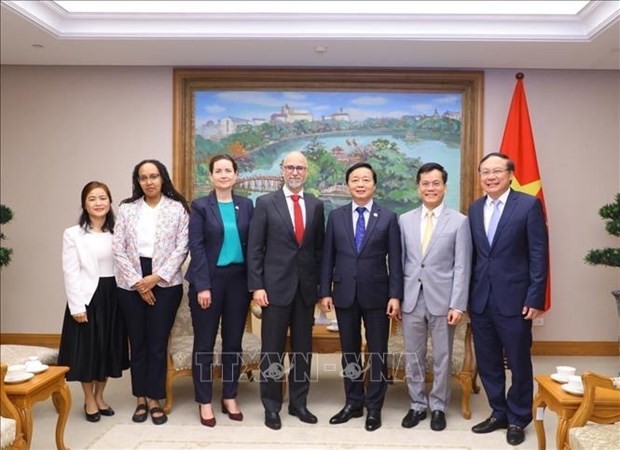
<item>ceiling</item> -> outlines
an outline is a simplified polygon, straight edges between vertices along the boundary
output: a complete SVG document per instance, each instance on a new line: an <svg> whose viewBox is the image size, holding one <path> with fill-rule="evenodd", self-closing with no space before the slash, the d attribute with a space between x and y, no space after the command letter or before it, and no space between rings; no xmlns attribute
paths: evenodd
<svg viewBox="0 0 620 450"><path fill-rule="evenodd" d="M576 69L620 70L620 1L591 1L577 14L425 14L392 12L387 5L400 2L367 2L387 7L385 12L292 12L283 7L296 2L280 2L281 10L266 12L230 9L224 12L170 13L125 12L119 13L69 12L53 1L2 1L0 11L0 63L4 65L119 65L142 66L277 66L324 67L330 66L448 68ZM210 2L235 6L245 2ZM301 2L327 5L331 2ZM352 5L366 2L347 2Z"/></svg>

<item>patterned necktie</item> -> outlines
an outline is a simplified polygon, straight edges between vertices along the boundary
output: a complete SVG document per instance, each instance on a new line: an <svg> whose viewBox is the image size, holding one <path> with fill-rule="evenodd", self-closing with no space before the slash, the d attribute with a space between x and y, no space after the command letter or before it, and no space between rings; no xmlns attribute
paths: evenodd
<svg viewBox="0 0 620 450"><path fill-rule="evenodd" d="M433 211L427 211L426 216L425 230L421 244L422 248L422 254L425 254L432 235L433 229L433 219L434 215Z"/></svg>
<svg viewBox="0 0 620 450"><path fill-rule="evenodd" d="M355 243L358 254L361 249L364 240L365 234L365 226L364 213L367 209L364 207L357 207L356 210L358 213L358 218L356 223L355 236Z"/></svg>
<svg viewBox="0 0 620 450"><path fill-rule="evenodd" d="M295 194L290 196L293 202L294 212L294 226L295 236L298 244L301 245L303 239L304 233L304 226L302 213L301 208L299 202L300 196Z"/></svg>
<svg viewBox="0 0 620 450"><path fill-rule="evenodd" d="M500 206L502 202L499 200L493 200L492 203L494 208L492 213L488 227L487 234L489 245L491 245L493 241L497 228L501 215Z"/></svg>

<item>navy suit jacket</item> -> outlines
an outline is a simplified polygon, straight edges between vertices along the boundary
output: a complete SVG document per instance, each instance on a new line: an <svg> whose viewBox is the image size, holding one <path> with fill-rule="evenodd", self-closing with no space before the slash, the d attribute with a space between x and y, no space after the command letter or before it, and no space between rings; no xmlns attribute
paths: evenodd
<svg viewBox="0 0 620 450"><path fill-rule="evenodd" d="M469 218L474 249L470 299L470 310L476 313L482 313L489 297L492 293L501 314L505 316L521 315L524 306L544 310L548 268L548 234L541 203L537 198L511 189L502 213L493 242L489 245L484 226L484 204L487 197L483 196L474 202L469 209Z"/></svg>
<svg viewBox="0 0 620 450"><path fill-rule="evenodd" d="M302 244L298 245L295 237L294 228L283 190L280 189L258 198L250 227L248 251L248 287L250 291L266 289L270 305L286 306L293 302L298 286L305 305L315 305L318 299L318 278L324 234L324 211L323 202L305 191L303 195L305 205L306 219Z"/></svg>
<svg viewBox="0 0 620 450"><path fill-rule="evenodd" d="M212 288L212 279L224 239L224 227L215 192L195 200L191 203L191 212L189 222L189 245L191 260L185 277L196 292ZM243 253L246 261L249 226L253 211L253 204L251 200L242 196L233 195L233 202L235 206L237 225Z"/></svg>
<svg viewBox="0 0 620 450"><path fill-rule="evenodd" d="M373 202L361 250L358 255L355 245L351 203L332 211L329 216L326 231L321 272L321 297L331 296L336 307L349 308L356 299L362 309L386 308L389 298L403 299L403 276L401 252L400 230L396 214L389 210L381 207L377 202Z"/></svg>

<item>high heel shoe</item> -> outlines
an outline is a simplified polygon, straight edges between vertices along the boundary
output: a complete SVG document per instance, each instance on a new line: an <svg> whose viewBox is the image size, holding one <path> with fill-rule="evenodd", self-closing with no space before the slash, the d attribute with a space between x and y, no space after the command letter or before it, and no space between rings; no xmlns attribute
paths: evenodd
<svg viewBox="0 0 620 450"><path fill-rule="evenodd" d="M86 405L84 405L84 412L86 420L90 422L97 422L99 421L101 416L100 415L99 411L96 412L91 414L88 413Z"/></svg>
<svg viewBox="0 0 620 450"><path fill-rule="evenodd" d="M241 421L243 420L243 416L242 412L234 413L229 412L224 402L223 398L221 402L222 413L227 414L230 419L236 421Z"/></svg>
<svg viewBox="0 0 620 450"><path fill-rule="evenodd" d="M211 418L207 419L202 418L201 405L199 405L198 404L200 421L203 426L209 427L213 428L216 424L216 421L215 416Z"/></svg>

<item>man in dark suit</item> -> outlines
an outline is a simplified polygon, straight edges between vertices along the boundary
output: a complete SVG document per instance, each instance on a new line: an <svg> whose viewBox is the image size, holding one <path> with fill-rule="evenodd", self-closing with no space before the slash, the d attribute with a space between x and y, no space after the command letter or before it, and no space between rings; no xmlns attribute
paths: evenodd
<svg viewBox="0 0 620 450"><path fill-rule="evenodd" d="M475 433L485 433L507 428L507 443L517 446L525 440L524 428L532 421L533 377L530 349L532 341L532 320L542 315L544 311L548 264L548 234L541 203L537 198L510 189L515 167L513 162L502 153L489 153L481 161L478 167L482 188L487 194L473 203L468 210L474 251L470 298L470 314L479 373L492 410L491 416L471 429ZM504 353L511 371L512 383L507 393L504 363Z"/></svg>
<svg viewBox="0 0 620 450"><path fill-rule="evenodd" d="M289 414L297 417L303 422L316 424L317 418L307 408L307 396L309 389L314 309L318 299L318 278L324 234L324 212L323 203L311 194L303 192L308 170L307 160L302 153L295 151L286 155L282 163L282 173L285 185L281 189L258 198L250 226L248 242L248 287L253 293L253 301L262 307L261 347L261 398L265 411L265 425L273 430L281 429L280 411L282 404L282 382L284 374L283 358L289 325L291 343L289 383Z"/></svg>
<svg viewBox="0 0 620 450"><path fill-rule="evenodd" d="M353 201L331 212L327 224L321 272L320 292L324 309L330 312L335 305L339 329L346 400L344 408L329 420L331 424L339 424L363 415L363 405L367 407L366 430L373 431L381 427L381 410L387 386L385 361L389 330L389 318L400 317L400 303L403 293L403 279L401 255L400 233L396 214L372 201L378 179L371 165L367 163L357 163L347 170L345 179ZM361 354L361 322L363 318L369 355L369 379L366 394L364 390L364 378Z"/></svg>

